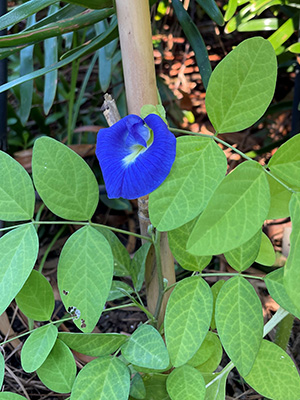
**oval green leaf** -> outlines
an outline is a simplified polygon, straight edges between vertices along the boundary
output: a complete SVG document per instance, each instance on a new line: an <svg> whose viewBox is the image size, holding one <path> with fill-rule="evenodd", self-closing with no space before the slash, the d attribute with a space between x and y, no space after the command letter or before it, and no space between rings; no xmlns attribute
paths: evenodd
<svg viewBox="0 0 300 400"><path fill-rule="evenodd" d="M82 354L95 357L110 355L119 349L125 342L128 338L127 336L115 333L77 333L59 332L58 338L64 342L67 346L76 351Z"/></svg>
<svg viewBox="0 0 300 400"><path fill-rule="evenodd" d="M35 193L31 179L23 167L15 160L7 154L0 150L0 169L1 173L0 188L0 220L7 221L17 221L28 220L32 218L34 213L35 197Z"/></svg>
<svg viewBox="0 0 300 400"><path fill-rule="evenodd" d="M252 285L241 276L237 276L228 280L223 286L217 298L215 319L219 337L226 352L242 375L247 375L252 367L259 350L263 335L263 316L261 303Z"/></svg>
<svg viewBox="0 0 300 400"><path fill-rule="evenodd" d="M0 270L0 315L4 312L14 298L21 289L31 272L35 264L38 255L39 243L37 233L33 225L31 224L25 224L5 234L0 240L1 267Z"/></svg>
<svg viewBox="0 0 300 400"><path fill-rule="evenodd" d="M271 158L268 164L268 167L273 174L278 178L282 180L289 185L293 187L300 188L300 178L299 180L300 172L300 134L297 134L286 142L281 146L279 148Z"/></svg>
<svg viewBox="0 0 300 400"><path fill-rule="evenodd" d="M170 398L167 391L166 386L167 375L148 375L143 378L146 390L146 395L145 400L170 400Z"/></svg>
<svg viewBox="0 0 300 400"><path fill-rule="evenodd" d="M53 291L51 286L47 279L43 275L37 271L33 270L19 293L17 294L16 299L17 304L20 309L27 317L32 319L36 321L46 321L50 319L54 309L55 301Z"/></svg>
<svg viewBox="0 0 300 400"><path fill-rule="evenodd" d="M170 248L173 255L182 268L192 271L202 271L210 262L213 256L195 256L189 253L186 249L186 245L189 238L191 232L198 218L197 216L195 219L174 230L168 232L168 239Z"/></svg>
<svg viewBox="0 0 300 400"><path fill-rule="evenodd" d="M55 344L47 358L40 368L36 371L39 378L49 389L58 393L68 393L71 391L75 378L77 370L75 361L71 351L61 340L57 339Z"/></svg>
<svg viewBox="0 0 300 400"><path fill-rule="evenodd" d="M290 236L290 251L286 263L284 267L284 284L288 295L293 302L297 309L300 311L300 293L299 289L300 285L300 271L299 267L300 251L300 193L293 193L290 203L290 212L292 224L292 232Z"/></svg>
<svg viewBox="0 0 300 400"><path fill-rule="evenodd" d="M261 237L261 241L259 251L255 260L258 263L267 266L273 266L276 260L276 256L272 242L270 240L266 234L262 233Z"/></svg>
<svg viewBox="0 0 300 400"><path fill-rule="evenodd" d="M271 44L266 40L260 37L254 37L244 41L233 50L220 62L211 75L206 95L206 107L209 118L218 133L234 132L242 130L247 128L254 124L265 112L273 97L275 88L277 73L277 64L275 52Z"/></svg>
<svg viewBox="0 0 300 400"><path fill-rule="evenodd" d="M180 400L184 399L195 400L204 400L206 391L205 382L203 377L201 373L196 369L189 365L185 365L178 368L175 368L169 375L167 379L167 390L171 399L172 400Z"/></svg>
<svg viewBox="0 0 300 400"><path fill-rule="evenodd" d="M17 394L9 392L1 392L0 395L0 399L3 400L22 400L26 399L26 398Z"/></svg>
<svg viewBox="0 0 300 400"><path fill-rule="evenodd" d="M193 229L187 244L187 250L195 255L205 255L220 254L231 250L243 244L256 234L261 227L268 213L270 202L270 196L268 182L263 169L258 163L251 161L247 161L241 164L222 181L210 199L206 208L200 216Z"/></svg>
<svg viewBox="0 0 300 400"><path fill-rule="evenodd" d="M221 361L223 352L222 346L218 337L215 333L209 331L198 351L195 354L187 363L188 364L194 367L201 372L206 373L211 373L215 371L219 365Z"/></svg>
<svg viewBox="0 0 300 400"><path fill-rule="evenodd" d="M214 330L216 329L215 319L215 315L216 301L219 293L222 287L225 283L227 281L220 279L211 287L211 289L213 297L213 311L211 325L211 329Z"/></svg>
<svg viewBox="0 0 300 400"><path fill-rule="evenodd" d="M262 233L261 228L252 238L237 248L223 254L230 266L236 270L236 271L241 272L249 268L253 263L258 255L262 239Z"/></svg>
<svg viewBox="0 0 300 400"><path fill-rule="evenodd" d="M152 223L159 231L167 231L172 230L190 221L198 215L206 206L210 198L220 182L225 176L227 168L227 162L225 154L217 144L210 138L188 137L181 137L177 139L176 158L170 173L161 186L149 195L149 215Z"/></svg>
<svg viewBox="0 0 300 400"><path fill-rule="evenodd" d="M140 325L130 337L128 341L122 346L122 354L126 360L135 365L151 369L163 370L168 367L170 361L167 349L161 336L155 328L149 325Z"/></svg>
<svg viewBox="0 0 300 400"><path fill-rule="evenodd" d="M167 305L165 319L165 335L167 347L170 357L173 366L178 367L186 363L197 351L205 338L209 328L211 320L213 308L213 299L210 287L202 278L196 276L184 279L177 284L170 297Z"/></svg>
<svg viewBox="0 0 300 400"><path fill-rule="evenodd" d="M114 260L114 276L129 276L131 273L131 260L129 254L127 250L115 234L111 231L109 229L97 226L95 229L101 233L107 240L110 244Z"/></svg>
<svg viewBox="0 0 300 400"><path fill-rule="evenodd" d="M271 176L267 173L267 177L270 189L270 207L267 219L276 219L285 218L289 216L289 203L291 198L292 192L288 190Z"/></svg>
<svg viewBox="0 0 300 400"><path fill-rule="evenodd" d="M244 378L249 385L261 395L273 400L298 400L300 391L300 378L297 369L292 360L285 351L275 344L266 340L263 340L252 369L248 375L244 376Z"/></svg>
<svg viewBox="0 0 300 400"><path fill-rule="evenodd" d="M300 319L300 311L298 310L289 296L284 285L284 268L280 268L268 274L264 279L269 293L274 300L283 308L295 316Z"/></svg>
<svg viewBox="0 0 300 400"><path fill-rule="evenodd" d="M125 297L126 297L126 294L127 293L130 294L134 291L133 290L131 286L124 282L116 280L113 280L111 286L109 294L107 298L107 301L111 301ZM126 291L127 292L125 293L124 291Z"/></svg>
<svg viewBox="0 0 300 400"><path fill-rule="evenodd" d="M34 143L32 162L33 180L39 194L46 205L52 212L62 218L69 220L88 220L93 216L99 200L99 191L96 179L90 168L82 158L62 143L48 137L41 137Z"/></svg>
<svg viewBox="0 0 300 400"><path fill-rule="evenodd" d="M206 395L205 400L224 400L226 395L226 382L230 369L225 373L222 371L219 373L208 374L204 373L203 374L206 384ZM218 376L221 375L222 373L222 375L218 380Z"/></svg>
<svg viewBox="0 0 300 400"><path fill-rule="evenodd" d="M129 395L130 385L130 373L128 367L117 358L104 357L92 361L85 366L79 373L75 381L72 391L71 400L83 400L87 399L92 400L127 400Z"/></svg>
<svg viewBox="0 0 300 400"><path fill-rule="evenodd" d="M57 272L57 278L60 294L65 307L69 312L74 313L77 319L74 320L75 325L84 332L91 332L94 328L100 317L110 290L113 274L113 257L110 246L102 234L90 226L85 226L77 231L69 238L64 246L60 256Z"/></svg>
<svg viewBox="0 0 300 400"><path fill-rule="evenodd" d="M21 355L21 361L22 367L26 373L30 373L37 370L44 362L55 344L58 335L58 331L55 325L49 324L36 329L28 338L25 342L22 348Z"/></svg>
<svg viewBox="0 0 300 400"><path fill-rule="evenodd" d="M145 399L146 395L146 389L142 378L140 374L138 373L136 374L135 374L131 381L130 392L130 396L134 397L134 399L141 400Z"/></svg>

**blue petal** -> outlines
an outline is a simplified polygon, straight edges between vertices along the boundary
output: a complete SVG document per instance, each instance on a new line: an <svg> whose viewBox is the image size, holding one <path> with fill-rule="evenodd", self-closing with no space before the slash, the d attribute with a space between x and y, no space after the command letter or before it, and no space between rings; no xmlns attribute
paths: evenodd
<svg viewBox="0 0 300 400"><path fill-rule="evenodd" d="M153 142L149 144L150 133L149 129L144 125L144 121L139 117L134 115L130 115L122 119L109 128L102 129L98 132L96 154L100 164L106 186L107 193L109 198L117 198L121 197L129 199L134 199L148 194L154 190L165 180L169 173L175 159L176 151L176 139L162 119L157 114L150 114L145 119L146 124L153 132ZM135 152L139 147L140 145L141 151ZM123 162L129 158L131 162Z"/></svg>

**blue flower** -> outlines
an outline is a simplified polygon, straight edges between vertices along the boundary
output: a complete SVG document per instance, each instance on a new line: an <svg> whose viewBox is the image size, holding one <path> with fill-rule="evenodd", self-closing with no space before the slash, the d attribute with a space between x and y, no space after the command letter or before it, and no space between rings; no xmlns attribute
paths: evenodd
<svg viewBox="0 0 300 400"><path fill-rule="evenodd" d="M134 199L148 194L153 191L165 180L169 173L175 159L176 151L176 140L173 134L169 131L167 126L163 120L156 114L150 114L143 120L136 115L130 115L122 119L109 128L101 129L98 134L97 140L96 155L99 161L106 187L108 198L117 198L122 197L128 199Z"/></svg>

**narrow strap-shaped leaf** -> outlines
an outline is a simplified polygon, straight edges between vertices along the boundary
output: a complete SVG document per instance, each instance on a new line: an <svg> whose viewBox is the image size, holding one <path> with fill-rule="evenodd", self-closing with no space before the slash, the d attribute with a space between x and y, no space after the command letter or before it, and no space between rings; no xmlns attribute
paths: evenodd
<svg viewBox="0 0 300 400"><path fill-rule="evenodd" d="M179 22L185 34L195 53L196 60L202 79L205 88L207 88L209 79L212 71L207 51L206 46L200 33L198 29L180 1L181 0L172 0L172 4Z"/></svg>
<svg viewBox="0 0 300 400"><path fill-rule="evenodd" d="M21 45L33 43L41 41L51 37L58 36L69 32L73 32L83 28L85 28L95 23L112 15L113 11L112 9L106 9L102 10L83 12L79 14L57 22L53 22L40 28L28 30L15 34L7 35L0 38L0 47L2 48ZM54 9L58 9L56 5L53 5ZM30 26L34 23L32 20Z"/></svg>
<svg viewBox="0 0 300 400"><path fill-rule="evenodd" d="M44 92L43 102L44 112L47 116L51 108L55 97L57 87L58 79L57 81L58 74L58 70L55 70L45 75ZM45 62L44 63L45 67L49 66L55 63L57 63L58 59L58 53L57 38L55 37L44 40L44 58ZM49 15L53 14L58 10L59 6L57 5L52 5L49 9Z"/></svg>
<svg viewBox="0 0 300 400"><path fill-rule="evenodd" d="M264 18L260 19L255 19L239 25L236 29L240 32L247 32L266 31L270 31L275 30L278 28L279 22L277 18Z"/></svg>
<svg viewBox="0 0 300 400"><path fill-rule="evenodd" d="M288 40L290 36L294 33L297 28L299 17L299 12L296 12L293 18L289 18L278 30L271 35L268 39L272 45L275 50Z"/></svg>
<svg viewBox="0 0 300 400"><path fill-rule="evenodd" d="M117 37L118 33L117 28L117 23L115 23L103 34L93 40L82 46L67 57L52 66L46 67L39 70L16 79L6 84L0 86L0 93L1 93L24 82L26 82L43 75L54 70L62 67L70 63L74 60L78 59L97 50Z"/></svg>
<svg viewBox="0 0 300 400"><path fill-rule="evenodd" d="M64 0L65 2L74 4L82 6L87 8L94 9L102 9L108 7L112 7L113 5L113 0Z"/></svg>
<svg viewBox="0 0 300 400"><path fill-rule="evenodd" d="M0 31L12 25L14 25L23 20L43 9L57 2L57 0L41 0L37 1L35 0L31 0L27 2L20 5L16 7L11 11L0 18Z"/></svg>
<svg viewBox="0 0 300 400"><path fill-rule="evenodd" d="M109 86L111 81L112 67L112 61L111 57L107 57L106 50L106 45L98 50L98 73L99 81L102 92L106 92ZM106 20L98 22L99 23L95 24L95 28L97 35L99 35L104 32L108 28L108 24Z"/></svg>
<svg viewBox="0 0 300 400"><path fill-rule="evenodd" d="M20 119L24 127L28 119L31 110L33 91L33 81L29 81L24 83L20 87ZM20 76L24 76L24 75L32 73L33 69L33 56L34 46L32 45L27 47L20 52ZM27 26L32 25L35 21L35 14L29 17L27 22Z"/></svg>
<svg viewBox="0 0 300 400"><path fill-rule="evenodd" d="M237 0L229 0L227 7L227 9L224 18L225 21L229 21L235 13L237 8Z"/></svg>
<svg viewBox="0 0 300 400"><path fill-rule="evenodd" d="M222 14L219 8L214 0L197 0L197 1L201 7L202 7L212 20L214 20L217 24L221 26L224 25L224 19Z"/></svg>

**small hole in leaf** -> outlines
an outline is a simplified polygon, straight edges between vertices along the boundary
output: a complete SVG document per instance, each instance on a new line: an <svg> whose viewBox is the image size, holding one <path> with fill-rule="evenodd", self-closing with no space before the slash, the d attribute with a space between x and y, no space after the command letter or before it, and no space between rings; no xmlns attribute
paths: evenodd
<svg viewBox="0 0 300 400"><path fill-rule="evenodd" d="M86 327L85 320L83 319L81 319L81 328L85 328Z"/></svg>
<svg viewBox="0 0 300 400"><path fill-rule="evenodd" d="M68 295L69 293L69 291L64 290L62 291L63 295Z"/></svg>

